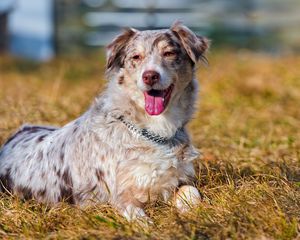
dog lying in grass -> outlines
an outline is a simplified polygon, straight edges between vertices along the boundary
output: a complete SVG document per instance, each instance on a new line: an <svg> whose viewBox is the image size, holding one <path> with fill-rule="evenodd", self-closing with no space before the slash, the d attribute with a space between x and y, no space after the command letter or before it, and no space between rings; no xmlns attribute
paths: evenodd
<svg viewBox="0 0 300 240"><path fill-rule="evenodd" d="M193 199L190 203L195 203L199 197L198 191L189 185L194 175L193 160L199 155L190 142L186 126L192 116L197 92L197 82L194 75L195 64L203 58L208 46L208 39L196 35L185 26L178 22L169 29L142 31L127 29L107 46L107 63L106 74L109 81L107 88L84 114L77 119L60 128L29 125L24 126L6 141L0 152L0 191L10 192L26 199L33 198L41 202L54 203L61 201L82 205L109 203L129 220L147 218L143 208L145 203L162 198L166 201L179 189L175 203L182 211L184 204L177 200L187 194Z"/></svg>

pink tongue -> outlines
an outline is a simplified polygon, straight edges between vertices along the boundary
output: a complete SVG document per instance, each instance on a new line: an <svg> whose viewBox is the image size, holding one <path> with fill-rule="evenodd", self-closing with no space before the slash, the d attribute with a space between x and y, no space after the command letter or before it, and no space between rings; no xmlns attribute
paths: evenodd
<svg viewBox="0 0 300 240"><path fill-rule="evenodd" d="M151 96L146 92L144 92L145 102L145 109L149 115L157 115L161 114L164 110L165 108L164 104L164 100L163 97L159 96Z"/></svg>

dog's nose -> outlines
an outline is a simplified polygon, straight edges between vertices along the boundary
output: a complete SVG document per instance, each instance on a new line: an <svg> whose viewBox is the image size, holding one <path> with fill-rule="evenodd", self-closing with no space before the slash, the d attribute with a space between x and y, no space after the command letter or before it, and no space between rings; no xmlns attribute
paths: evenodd
<svg viewBox="0 0 300 240"><path fill-rule="evenodd" d="M160 78L160 74L159 73L155 71L149 70L150 71L145 71L142 76L143 80L143 82L147 85L152 86L156 83L159 82Z"/></svg>

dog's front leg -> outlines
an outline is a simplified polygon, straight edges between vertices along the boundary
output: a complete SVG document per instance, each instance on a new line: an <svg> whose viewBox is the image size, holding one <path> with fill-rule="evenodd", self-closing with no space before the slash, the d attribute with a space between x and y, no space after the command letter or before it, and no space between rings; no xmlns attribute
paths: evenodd
<svg viewBox="0 0 300 240"><path fill-rule="evenodd" d="M144 225L151 222L150 218L147 216L142 207L142 204L141 204L137 201L134 199L132 199L128 201L128 197L125 202L124 199L123 200L122 197L117 200L114 205L117 208L121 215L125 217L128 221L136 221L143 224Z"/></svg>
<svg viewBox="0 0 300 240"><path fill-rule="evenodd" d="M121 208L121 213L128 221L141 220L147 220L148 216L145 213L143 209L139 207L134 205L134 204L129 203Z"/></svg>

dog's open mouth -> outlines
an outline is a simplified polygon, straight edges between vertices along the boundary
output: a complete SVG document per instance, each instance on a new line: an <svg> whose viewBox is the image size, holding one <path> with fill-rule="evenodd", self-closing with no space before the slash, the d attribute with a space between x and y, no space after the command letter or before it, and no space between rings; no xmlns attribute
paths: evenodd
<svg viewBox="0 0 300 240"><path fill-rule="evenodd" d="M173 90L174 86L172 83L167 89L161 90L157 90L153 89L149 91L144 92L145 104L145 108L146 112L150 115L158 115L162 113L164 111L168 104Z"/></svg>

